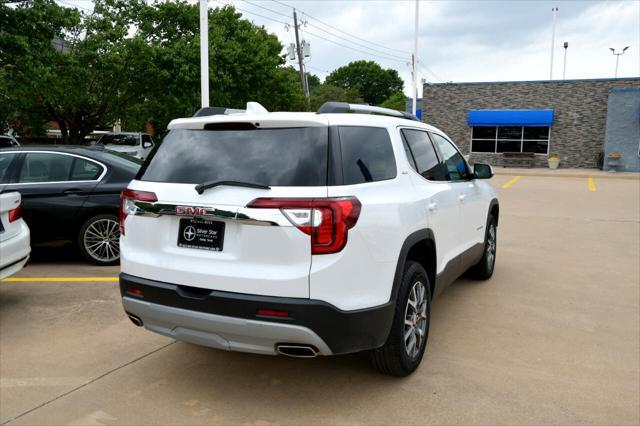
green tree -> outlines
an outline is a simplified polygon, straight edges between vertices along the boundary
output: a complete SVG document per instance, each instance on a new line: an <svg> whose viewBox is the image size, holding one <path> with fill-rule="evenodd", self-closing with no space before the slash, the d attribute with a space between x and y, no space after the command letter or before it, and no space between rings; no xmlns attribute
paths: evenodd
<svg viewBox="0 0 640 426"><path fill-rule="evenodd" d="M84 137L97 127L113 123L149 82L151 76L145 62L148 47L140 37L122 38L116 43L106 43L105 38L125 34L126 25L116 25L104 33L97 32L77 10L61 7L51 0L33 0L19 3L15 8L0 6L0 17L2 30L0 34L0 68L5 76L9 90L5 93L9 103L22 123L33 123L29 126L34 133L42 132L47 121L57 122L65 143L82 143ZM57 41L58 48L54 48L53 41Z"/></svg>
<svg viewBox="0 0 640 426"><path fill-rule="evenodd" d="M146 121L151 121L156 132L162 132L170 120L177 117L191 116L200 106L199 40L199 13L197 4L190 4L184 1L147 4L138 0L134 7L120 8L120 2L106 2L108 15L118 17L138 29L137 33L152 46L153 58L149 65L154 71L155 83L123 122L139 126ZM280 110L303 109L305 105L297 74L293 68L285 67L284 57L280 55L282 47L276 36L244 19L231 6L209 10L209 37L210 105L244 109L247 101L257 101L270 110Z"/></svg>
<svg viewBox="0 0 640 426"><path fill-rule="evenodd" d="M322 84L320 78L317 76L313 74L307 73L307 80L309 88L310 93L312 92L318 87Z"/></svg>
<svg viewBox="0 0 640 426"><path fill-rule="evenodd" d="M394 109L400 111L406 111L406 102L408 98L404 93L400 91L401 92L397 92L388 98L383 102L379 106L386 108Z"/></svg>
<svg viewBox="0 0 640 426"><path fill-rule="evenodd" d="M61 7L52 0L31 0L18 3L16 7L0 6L0 94L8 103L1 110L0 122L16 115L21 123L34 123L31 130L43 129L48 121L58 122L65 143L81 143L86 135L96 128L108 126L120 119L128 130L142 130L149 120L157 132L162 132L170 120L177 117L191 116L200 105L199 32L198 6L184 1L147 3L143 0L96 0L93 14L82 14L75 9ZM285 61L281 54L282 46L274 35L244 19L230 7L209 10L210 72L211 104L236 108L243 107L247 101L259 101L269 109L299 109L305 106L294 69L284 67ZM55 49L52 44L53 39L64 42L64 49Z"/></svg>
<svg viewBox="0 0 640 426"><path fill-rule="evenodd" d="M362 60L353 62L337 69L327 76L325 83L346 89L355 89L360 96L368 103L374 105L378 105L395 93L403 90L403 81L399 76L397 71L392 69L384 69L374 61L366 61Z"/></svg>
<svg viewBox="0 0 640 426"><path fill-rule="evenodd" d="M332 101L339 102L357 103L362 101L355 90L351 89L346 89L328 84L321 84L312 91L310 95L310 107L311 111L316 111L323 103Z"/></svg>

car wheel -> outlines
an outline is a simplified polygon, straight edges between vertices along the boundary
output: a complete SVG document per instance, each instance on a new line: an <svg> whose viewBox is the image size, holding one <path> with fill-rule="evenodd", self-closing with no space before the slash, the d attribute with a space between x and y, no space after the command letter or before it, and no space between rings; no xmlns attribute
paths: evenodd
<svg viewBox="0 0 640 426"><path fill-rule="evenodd" d="M120 235L118 218L114 215L106 214L101 214L90 218L83 224L80 230L78 238L78 244L81 254L90 262L100 265L112 265L118 263L120 255L119 239Z"/></svg>
<svg viewBox="0 0 640 426"><path fill-rule="evenodd" d="M370 351L372 366L383 373L396 376L407 376L417 369L422 359L427 343L431 309L431 295L429 281L426 271L419 263L407 261L405 267L401 284L398 293L392 326L386 342L381 348Z"/></svg>
<svg viewBox="0 0 640 426"><path fill-rule="evenodd" d="M494 270L497 250L497 227L493 216L489 216L487 223L483 255L479 262L470 269L470 275L474 278L482 280L489 279L492 275Z"/></svg>

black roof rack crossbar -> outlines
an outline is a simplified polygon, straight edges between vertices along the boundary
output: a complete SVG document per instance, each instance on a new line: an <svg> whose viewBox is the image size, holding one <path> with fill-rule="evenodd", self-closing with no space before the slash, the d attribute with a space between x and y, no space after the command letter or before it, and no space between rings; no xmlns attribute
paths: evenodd
<svg viewBox="0 0 640 426"><path fill-rule="evenodd" d="M317 111L318 114L336 113L346 113L350 112L382 115L408 119L416 121L420 121L417 117L409 113L391 109L374 106L359 104L351 104L344 102L326 102Z"/></svg>

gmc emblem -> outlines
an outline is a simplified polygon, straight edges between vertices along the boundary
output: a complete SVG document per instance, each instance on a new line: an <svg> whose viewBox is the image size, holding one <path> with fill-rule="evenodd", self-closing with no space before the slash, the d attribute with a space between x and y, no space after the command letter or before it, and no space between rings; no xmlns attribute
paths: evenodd
<svg viewBox="0 0 640 426"><path fill-rule="evenodd" d="M182 206L176 206L176 215L183 216L207 216L211 215L211 209L204 207Z"/></svg>

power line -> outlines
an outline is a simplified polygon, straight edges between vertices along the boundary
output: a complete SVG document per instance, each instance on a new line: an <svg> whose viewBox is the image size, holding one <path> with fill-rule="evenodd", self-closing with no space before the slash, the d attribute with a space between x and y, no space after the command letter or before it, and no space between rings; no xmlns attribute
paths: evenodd
<svg viewBox="0 0 640 426"><path fill-rule="evenodd" d="M406 59L399 56L393 55L383 51L378 50L362 44L349 40L343 40L345 41L354 44L363 48L368 49L383 55L389 59L392 60L391 58L398 60L406 61ZM288 18L290 17L273 9L260 5L248 0L241 0L246 3L260 8L268 11L274 14ZM318 26L312 24L308 24L308 25L329 35L335 37L340 37Z"/></svg>
<svg viewBox="0 0 640 426"><path fill-rule="evenodd" d="M395 53L399 52L409 54L411 54L411 52L395 48L391 48L378 43L376 43L358 36L352 34L340 29L317 18L301 10L300 10L306 16L332 29L348 36L375 46L392 51ZM283 2L278 0L270 0L279 4L289 8L294 9L294 7ZM345 40L345 41L353 42L349 40Z"/></svg>
<svg viewBox="0 0 640 426"><path fill-rule="evenodd" d="M305 63L305 67L313 70L325 73L330 74L330 71L316 67L306 64Z"/></svg>
<svg viewBox="0 0 640 426"><path fill-rule="evenodd" d="M330 42L339 46L365 54L371 56L391 61L406 63L407 61L398 57L384 56L359 49L346 45L311 32L307 30L305 30L306 33L313 36L326 41ZM252 14L272 21L291 26L291 24L286 22L281 21L274 18L263 15L232 5L236 9L246 13ZM223 2L219 0L212 0L223 5L228 6L228 4ZM270 11L274 13L277 13L269 8L261 7ZM326 32L330 35L337 37L336 35ZM242 0L250 4L253 4L246 0ZM279 15L289 17L286 15L282 14L278 13ZM321 28L317 28L321 30Z"/></svg>
<svg viewBox="0 0 640 426"><path fill-rule="evenodd" d="M428 67L419 61L417 63L419 68L420 68L426 73L431 74L434 78L440 82L444 82L444 80L437 75L439 74L437 74Z"/></svg>
<svg viewBox="0 0 640 426"><path fill-rule="evenodd" d="M343 40L350 43L378 53L383 55L404 61L408 59L376 49L370 47L360 43L354 41L348 40ZM319 30L334 37L340 37L322 28L315 25L308 23L309 26Z"/></svg>
<svg viewBox="0 0 640 426"><path fill-rule="evenodd" d="M286 18L290 18L290 16L277 11L273 9L268 8L264 6L257 4L247 0L241 0L244 1L246 3L251 5L268 11L275 14Z"/></svg>
<svg viewBox="0 0 640 426"><path fill-rule="evenodd" d="M389 57L385 57L375 54L346 45L327 38L311 32L306 29L306 33L316 37L321 40L329 42L345 48L359 52L367 55L376 57L387 60L392 61L407 63L407 61L393 58Z"/></svg>
<svg viewBox="0 0 640 426"><path fill-rule="evenodd" d="M56 0L60 3L66 6L74 8L83 10L88 12L93 13L93 10L77 5L75 5L66 1L62 0ZM72 1L74 0L69 0Z"/></svg>
<svg viewBox="0 0 640 426"><path fill-rule="evenodd" d="M230 6L235 8L235 9L245 13L248 13L266 19L285 25L291 26L292 24L290 23L281 21L274 18L270 17L240 8L234 5L231 5L222 1L218 0L212 0L224 6Z"/></svg>

